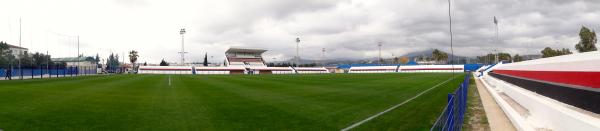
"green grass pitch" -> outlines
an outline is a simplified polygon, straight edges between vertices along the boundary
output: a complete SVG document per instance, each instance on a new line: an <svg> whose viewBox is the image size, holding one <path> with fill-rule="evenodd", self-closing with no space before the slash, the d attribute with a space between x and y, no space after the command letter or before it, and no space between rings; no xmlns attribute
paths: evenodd
<svg viewBox="0 0 600 131"><path fill-rule="evenodd" d="M400 103L432 87L449 79L452 75L447 73L425 73L403 74L384 74L271 75L117 75L25 80L15 81L0 81L0 129L8 131L17 130L223 130L340 130ZM438 87L399 107L359 126L353 130L428 130L446 104L447 94L454 90L463 79L464 74L459 74L451 81ZM172 82L169 87L169 76Z"/></svg>

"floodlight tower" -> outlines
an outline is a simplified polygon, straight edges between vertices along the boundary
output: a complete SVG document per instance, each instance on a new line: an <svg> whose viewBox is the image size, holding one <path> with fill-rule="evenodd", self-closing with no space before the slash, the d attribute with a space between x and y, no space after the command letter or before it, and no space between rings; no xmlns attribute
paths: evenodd
<svg viewBox="0 0 600 131"><path fill-rule="evenodd" d="M383 63L382 62L381 53L382 42L378 42L379 53L378 58L379 64Z"/></svg>
<svg viewBox="0 0 600 131"><path fill-rule="evenodd" d="M495 43L497 44L499 43L499 39L498 35L499 37L498 33L499 35L498 30L498 21L494 15L494 19L493 19L496 29L495 27L496 31L495 29L496 33L496 38L495 42L496 41ZM499 53L498 50L495 49L496 52L497 50L496 54L496 58L495 56L496 62L496 63L499 62L499 55L498 57Z"/></svg>
<svg viewBox="0 0 600 131"><path fill-rule="evenodd" d="M324 48L322 48L321 52L322 50L322 55L321 58L322 56L321 60L323 66L325 63L325 55L326 49Z"/></svg>
<svg viewBox="0 0 600 131"><path fill-rule="evenodd" d="M185 52L186 54L184 47L184 35L186 32L185 28L183 28L180 30L180 34L182 38L181 39L181 52L179 52L181 55L181 64L184 65L185 65Z"/></svg>
<svg viewBox="0 0 600 131"><path fill-rule="evenodd" d="M296 39L297 46L296 47L296 66L298 66L300 62L299 51L299 47L300 39L298 36Z"/></svg>

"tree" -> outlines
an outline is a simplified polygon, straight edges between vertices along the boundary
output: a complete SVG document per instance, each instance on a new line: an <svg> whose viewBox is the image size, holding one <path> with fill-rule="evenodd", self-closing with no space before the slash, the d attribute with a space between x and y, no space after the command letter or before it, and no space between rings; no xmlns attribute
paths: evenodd
<svg viewBox="0 0 600 131"><path fill-rule="evenodd" d="M95 56L94 62L97 64L99 64L100 60L100 58L98 54Z"/></svg>
<svg viewBox="0 0 600 131"><path fill-rule="evenodd" d="M37 52L31 56L32 66L34 68L38 68L48 66L52 64L51 57L50 55L47 55Z"/></svg>
<svg viewBox="0 0 600 131"><path fill-rule="evenodd" d="M7 43L3 41L0 41L0 56L1 56L5 55L3 54L9 51L9 47Z"/></svg>
<svg viewBox="0 0 600 131"><path fill-rule="evenodd" d="M572 54L572 53L569 49L565 48L561 49L561 51L558 51L559 55L565 55Z"/></svg>
<svg viewBox="0 0 600 131"><path fill-rule="evenodd" d="M541 51L543 59L544 58L558 56L572 54L572 52L568 49L567 48L557 49L555 50L549 47L544 48L542 51Z"/></svg>
<svg viewBox="0 0 600 131"><path fill-rule="evenodd" d="M163 58L160 63L160 66L169 66L169 62L168 64Z"/></svg>
<svg viewBox="0 0 600 131"><path fill-rule="evenodd" d="M541 52L542 54L542 58L553 57L553 56L557 56L557 52L551 48L549 47L544 48Z"/></svg>
<svg viewBox="0 0 600 131"><path fill-rule="evenodd" d="M448 58L448 54L437 49L434 49L434 51L432 53L433 60L440 62L441 61L447 61Z"/></svg>
<svg viewBox="0 0 600 131"><path fill-rule="evenodd" d="M498 54L498 59L501 61L508 61L512 60L512 58L510 54L508 53L498 53L497 56Z"/></svg>
<svg viewBox="0 0 600 131"><path fill-rule="evenodd" d="M11 53L9 49L9 47L7 43L3 41L0 41L0 68L9 68L12 63L13 62L15 58Z"/></svg>
<svg viewBox="0 0 600 131"><path fill-rule="evenodd" d="M582 26L582 27L579 34L580 38L580 42L579 43L575 45L575 47L579 52L583 52L596 51L597 49L595 46L597 40L595 31L591 31L591 30L584 26Z"/></svg>
<svg viewBox="0 0 600 131"><path fill-rule="evenodd" d="M482 63L488 64L492 64L495 59L496 54L492 54L490 53L488 54L487 54L483 56L478 56L477 59Z"/></svg>
<svg viewBox="0 0 600 131"><path fill-rule="evenodd" d="M111 53L106 62L106 66L107 70L112 71L116 71L120 65L118 58L119 58L118 55L113 54Z"/></svg>
<svg viewBox="0 0 600 131"><path fill-rule="evenodd" d="M132 49L129 53L129 57L130 61L131 62L133 67L132 67L135 71L136 67L136 64L135 64L137 61L139 56L137 51L133 50Z"/></svg>
<svg viewBox="0 0 600 131"><path fill-rule="evenodd" d="M204 61L203 64L204 66L208 66L207 53L205 53Z"/></svg>
<svg viewBox="0 0 600 131"><path fill-rule="evenodd" d="M32 57L27 53L23 53L25 54L20 55L19 59L21 62L21 64L22 68L33 68L34 66Z"/></svg>
<svg viewBox="0 0 600 131"><path fill-rule="evenodd" d="M515 54L513 57L513 62L519 62L524 60L524 58L518 54Z"/></svg>

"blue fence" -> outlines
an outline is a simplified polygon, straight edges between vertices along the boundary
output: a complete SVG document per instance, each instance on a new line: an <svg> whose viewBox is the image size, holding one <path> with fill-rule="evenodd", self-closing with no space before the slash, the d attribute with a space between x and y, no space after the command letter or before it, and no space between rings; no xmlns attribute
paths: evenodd
<svg viewBox="0 0 600 131"><path fill-rule="evenodd" d="M462 130L462 126L465 112L467 108L468 86L469 88L470 73L465 73L467 74L462 82L456 90L452 93L448 95L448 103L441 114L436 121L430 131L458 131Z"/></svg>
<svg viewBox="0 0 600 131"><path fill-rule="evenodd" d="M10 73L11 78L13 79L28 78L50 78L57 77L76 76L83 75L96 74L97 70L97 68L89 67L77 67L55 68L47 68L41 67L43 68L23 68L25 69L13 68L10 72L6 72L10 70L8 70L0 68L0 79L6 79L7 73Z"/></svg>

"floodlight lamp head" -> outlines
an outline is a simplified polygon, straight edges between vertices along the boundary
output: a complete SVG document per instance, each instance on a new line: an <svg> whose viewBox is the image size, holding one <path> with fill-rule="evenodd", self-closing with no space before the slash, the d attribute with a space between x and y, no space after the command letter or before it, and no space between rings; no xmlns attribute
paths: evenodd
<svg viewBox="0 0 600 131"><path fill-rule="evenodd" d="M185 29L184 28L180 30L180 34L182 35L186 33Z"/></svg>

